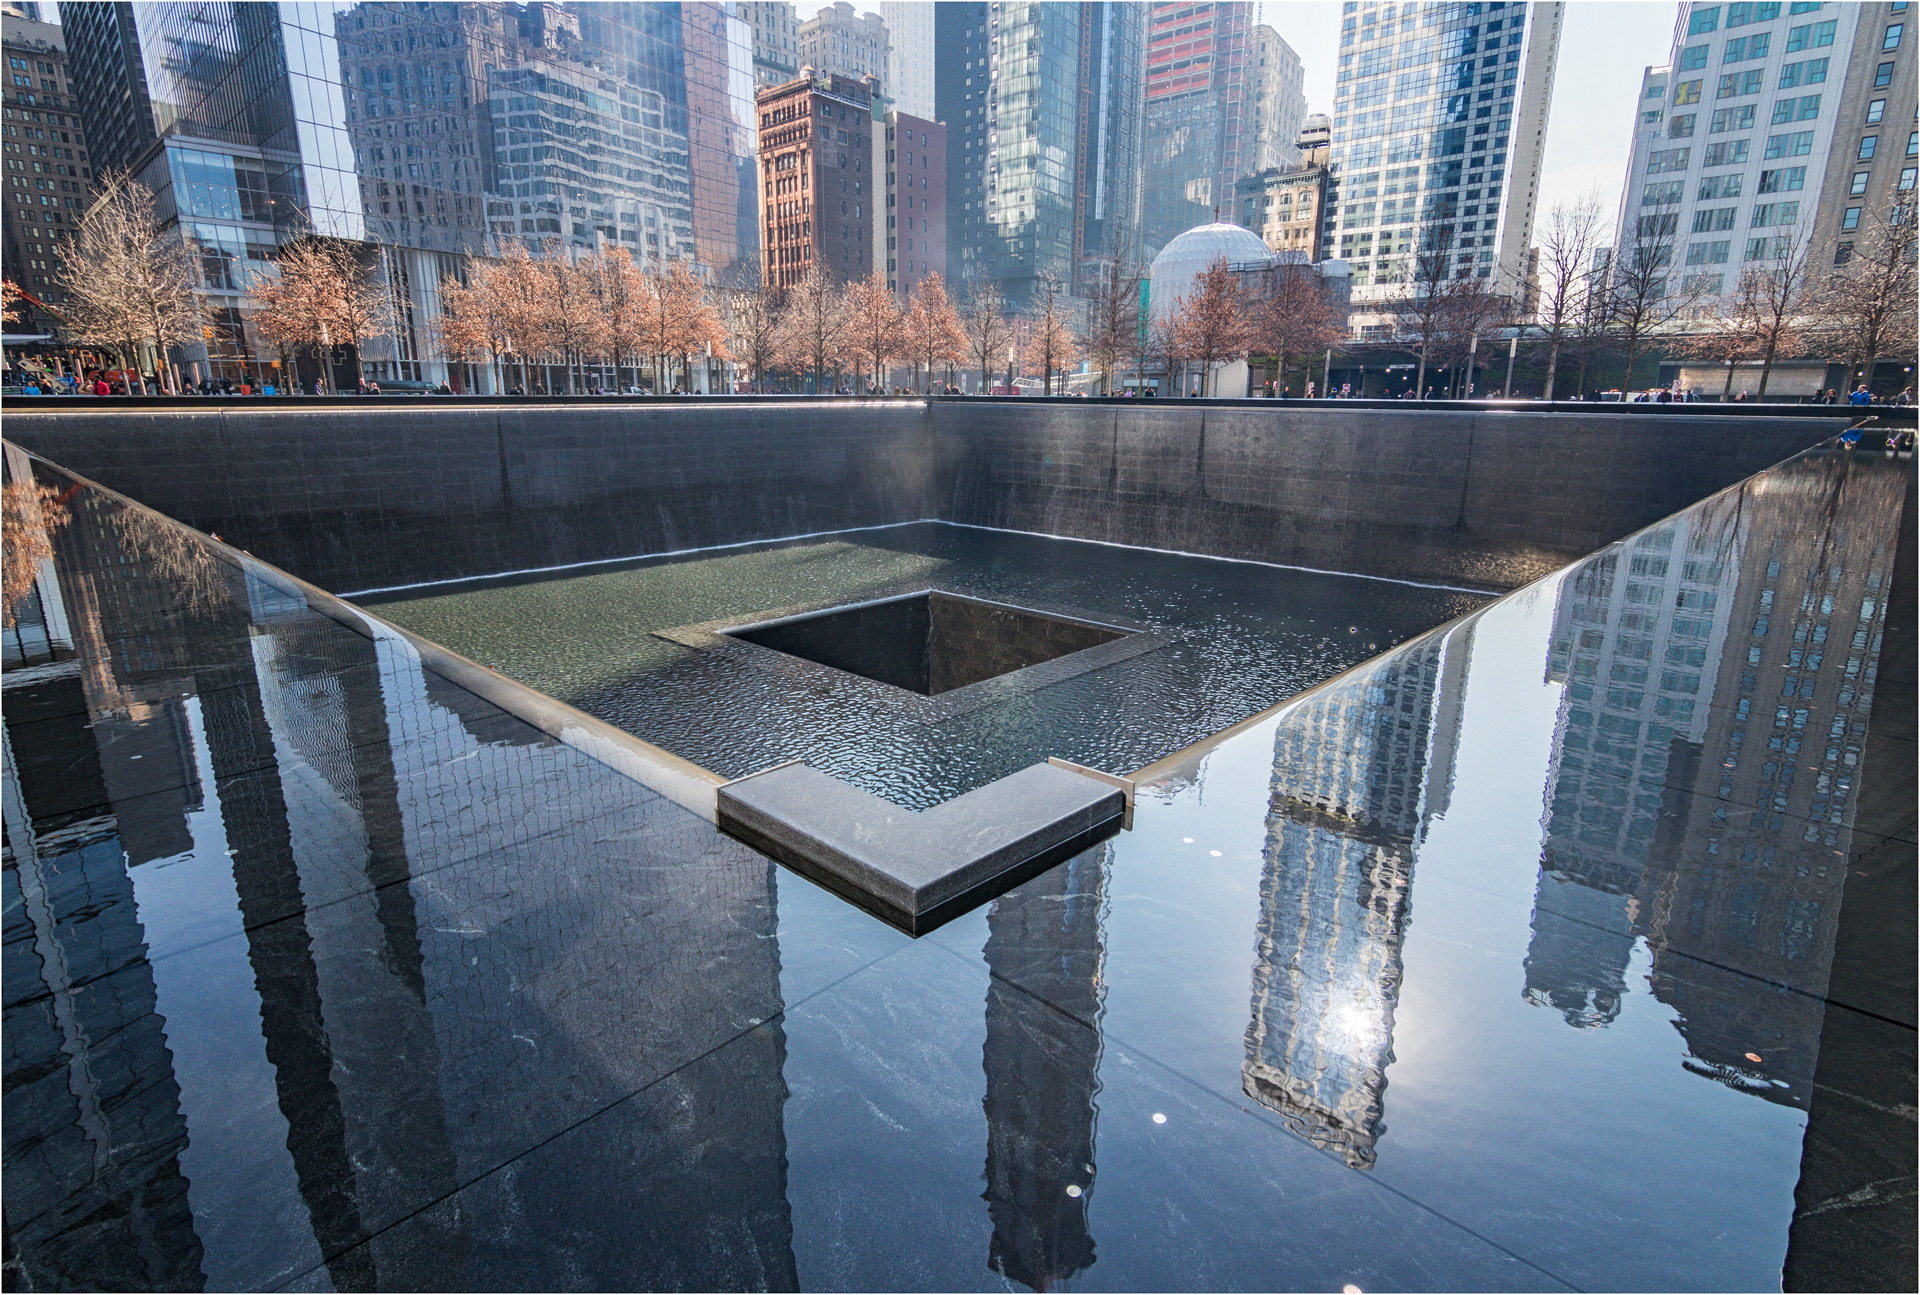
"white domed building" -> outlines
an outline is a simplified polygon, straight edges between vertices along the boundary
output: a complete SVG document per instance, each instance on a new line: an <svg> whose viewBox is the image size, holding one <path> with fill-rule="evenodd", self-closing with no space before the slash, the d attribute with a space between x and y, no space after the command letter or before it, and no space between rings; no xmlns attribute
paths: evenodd
<svg viewBox="0 0 1920 1295"><path fill-rule="evenodd" d="M1193 228L1172 239L1153 260L1149 273L1149 312L1152 323L1159 324L1174 313L1178 304L1191 292L1196 279L1218 260L1239 273L1258 272L1281 260L1251 229L1231 223L1215 222ZM1243 397L1248 394L1248 367L1243 359L1215 367L1213 375L1188 374L1188 384L1216 395ZM1177 380L1167 385L1163 394L1183 395Z"/></svg>
<svg viewBox="0 0 1920 1295"><path fill-rule="evenodd" d="M1195 227L1173 238L1151 262L1149 300L1151 315L1156 322L1171 314L1176 303L1190 292L1194 281L1216 261L1225 261L1232 270L1262 270L1279 260L1254 231L1236 224L1217 222Z"/></svg>

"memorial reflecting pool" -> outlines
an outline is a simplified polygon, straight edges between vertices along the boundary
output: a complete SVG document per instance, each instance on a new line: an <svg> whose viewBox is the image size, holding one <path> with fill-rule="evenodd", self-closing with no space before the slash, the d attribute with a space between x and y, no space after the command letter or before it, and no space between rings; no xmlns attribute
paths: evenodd
<svg viewBox="0 0 1920 1295"><path fill-rule="evenodd" d="M1227 633L1181 635L1211 593L1168 558L1110 549L1112 566L1031 568L1024 538L934 526L705 558L727 596L675 601L685 562L582 575L631 634L626 655L542 654L578 629L541 602L553 582L511 584L440 604L430 592L379 609L455 648L505 606L521 629L482 659L591 711L725 663L651 631L914 585L1034 605L1089 607L1149 625L1171 645L1000 703L1027 717L1107 673L1135 670L1153 704L1210 732L1359 660L1367 663L1209 746L1145 770L1131 829L915 942L715 831L711 824L430 671L407 639L370 617L357 631L315 611L288 580L39 466L64 512L38 614L65 651L26 655L5 674L5 1215L12 1273L35 1288L1776 1289L1846 1192L1809 1134L1845 1106L1864 1132L1840 1160L1887 1157L1886 1179L1912 1173L1912 967L1874 967L1848 889L1914 860L1911 592L1887 614L1910 461L1824 450L1795 459L1500 601L1371 581L1332 607L1276 600ZM800 728L846 778L937 800L995 767L966 754L898 780L853 754L878 721L839 744ZM1401 629L1294 661L1288 648L1418 598L1433 633ZM1124 742L1066 708L1052 750L1126 771ZM699 691L676 733L739 735L724 700ZM743 763L783 757L786 730L734 747ZM1223 590L1208 615L1234 623L1244 592ZM1878 675L1895 639L1910 645L1897 677Z"/></svg>
<svg viewBox="0 0 1920 1295"><path fill-rule="evenodd" d="M1122 774L1209 736L1409 637L1488 603L1490 594L933 523L915 523L788 543L376 595L361 600L377 614L730 778L796 757L894 802L922 809L1054 755ZM929 588L1138 630L1134 639L989 681L963 698L923 698L846 673L813 668L781 654L683 631L726 619L761 620L802 608L865 602ZM1098 668L1075 670L1084 656Z"/></svg>

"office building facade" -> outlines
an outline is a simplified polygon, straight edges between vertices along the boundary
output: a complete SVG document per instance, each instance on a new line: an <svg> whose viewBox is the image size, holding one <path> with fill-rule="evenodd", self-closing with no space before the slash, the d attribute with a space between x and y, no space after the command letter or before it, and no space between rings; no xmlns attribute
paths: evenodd
<svg viewBox="0 0 1920 1295"><path fill-rule="evenodd" d="M754 78L757 87L780 84L792 79L798 71L798 35L799 21L793 4L788 0L740 0L738 6L741 16L752 30Z"/></svg>
<svg viewBox="0 0 1920 1295"><path fill-rule="evenodd" d="M1548 108L1562 27L1563 6L1557 3L1399 4L1363 0L1347 5L1339 38L1329 197L1323 229L1328 255L1351 261L1356 330L1363 336L1391 336L1401 307L1421 290L1415 257L1424 246L1450 249L1452 277L1475 276L1518 302L1524 293Z"/></svg>
<svg viewBox="0 0 1920 1295"><path fill-rule="evenodd" d="M1886 222L1913 210L1920 167L1920 105L1916 101L1920 70L1914 51L1917 37L1910 5L1876 0L1862 5L1848 62L1849 73L1836 101L1834 147L1816 206L1812 253L1818 266L1850 263L1857 248L1872 256L1871 241Z"/></svg>
<svg viewBox="0 0 1920 1295"><path fill-rule="evenodd" d="M1896 75L1905 34L1896 5L1756 1L1751 3L1683 5L1667 63L1645 71L1615 238L1619 257L1652 257L1672 267L1665 284L1710 310L1713 299L1733 290L1743 267L1767 268L1804 253L1831 263L1846 207L1897 191L1899 156L1913 127L1912 62L1906 62L1905 122L1887 122L1884 114L1902 96ZM1886 87L1870 86L1880 63L1891 63ZM1823 225L1828 239L1818 253L1806 247ZM1869 99L1880 101L1881 122L1867 123ZM1840 210L1825 218L1828 185ZM1894 49L1878 51L1891 31ZM1878 154L1883 135L1891 157Z"/></svg>
<svg viewBox="0 0 1920 1295"><path fill-rule="evenodd" d="M865 277L874 269L876 210L875 134L873 84L834 74L814 75L804 68L802 77L758 92L760 231L764 241L766 282L779 289L794 286L814 270L838 282Z"/></svg>
<svg viewBox="0 0 1920 1295"><path fill-rule="evenodd" d="M1217 3L1155 3L1149 9L1146 56L1143 233L1148 246L1157 250L1188 229L1222 218L1220 210L1232 201L1234 182L1254 168L1254 131L1259 84L1253 65L1252 4L1242 0L1221 0Z"/></svg>
<svg viewBox="0 0 1920 1295"><path fill-rule="evenodd" d="M887 68L881 79L883 92L891 98L899 110L926 120L935 119L935 5L921 0L887 0L878 5L878 13L886 27L890 43Z"/></svg>
<svg viewBox="0 0 1920 1295"><path fill-rule="evenodd" d="M70 232L87 205L94 167L77 108L61 27L11 12L0 19L7 73L4 97L4 221L4 276L25 292L22 317L9 325L8 332L30 334L47 331L55 322L43 307L58 308L65 297L57 282L57 240Z"/></svg>
<svg viewBox="0 0 1920 1295"><path fill-rule="evenodd" d="M877 204L884 192L885 227L884 246L878 237L875 241L875 268L884 271L888 285L903 303L933 273L946 277L946 129L943 123L925 120L896 109L875 118L873 154L876 176L873 190Z"/></svg>
<svg viewBox="0 0 1920 1295"><path fill-rule="evenodd" d="M1284 168L1276 167L1242 178L1236 184L1237 222L1259 234L1271 252L1314 263L1325 260L1322 237L1324 204L1328 179L1330 120L1325 114L1313 114L1296 138L1296 152L1301 164Z"/></svg>
<svg viewBox="0 0 1920 1295"><path fill-rule="evenodd" d="M431 336L441 282L473 255L494 255L513 240L571 255L600 246L625 247L642 260L691 260L709 280L738 275L757 253L751 27L732 5L492 3L362 4L340 9L308 3L262 3L215 9L180 3L66 5L62 12L85 119L101 131L110 165L130 168L199 247L213 329L207 348L179 356L214 377L254 376L271 361L247 330L245 295L285 240L307 234L360 242L388 288L399 327L356 359L380 380L485 382L485 375L438 359Z"/></svg>
<svg viewBox="0 0 1920 1295"><path fill-rule="evenodd" d="M988 280L1016 303L1024 303L1040 275L1051 275L1079 289L1104 258L1140 265L1139 228L1143 8L1115 2L1070 6L996 3L950 3L937 6L935 20L941 60L936 72L936 117L949 127L949 270L958 281Z"/></svg>
<svg viewBox="0 0 1920 1295"><path fill-rule="evenodd" d="M800 64L813 68L816 74L836 74L857 82L870 76L881 82L884 91L891 49L887 24L875 13L857 14L853 6L845 0L840 0L831 7L823 10L799 25L797 45Z"/></svg>
<svg viewBox="0 0 1920 1295"><path fill-rule="evenodd" d="M1270 26L1256 25L1252 37L1253 77L1256 88L1251 170L1290 169L1302 162L1297 138L1308 114L1304 88L1304 65L1298 53Z"/></svg>

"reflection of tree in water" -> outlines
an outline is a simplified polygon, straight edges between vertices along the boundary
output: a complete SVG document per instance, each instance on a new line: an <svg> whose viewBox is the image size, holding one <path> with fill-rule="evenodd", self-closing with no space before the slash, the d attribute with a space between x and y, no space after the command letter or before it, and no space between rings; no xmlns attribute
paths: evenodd
<svg viewBox="0 0 1920 1295"><path fill-rule="evenodd" d="M1104 954L1103 915L1108 849L1103 846L1059 865L998 900L990 912L986 959L993 976L988 989L984 1056L988 1134L985 1197L993 1224L989 1261L992 1270L1036 1290L1052 1290L1093 1265L1096 1255L1086 1216L1094 1182Z"/></svg>
<svg viewBox="0 0 1920 1295"><path fill-rule="evenodd" d="M147 567L153 580L168 591L182 611L200 616L229 607L232 596L226 582L231 570L196 534L154 513L135 507L122 507L115 515L115 523L127 551Z"/></svg>
<svg viewBox="0 0 1920 1295"><path fill-rule="evenodd" d="M9 481L4 486L4 527L0 569L4 598L4 623L8 628L16 624L16 607L31 591L41 564L53 557L51 535L69 522L70 512L60 492L53 487L33 481Z"/></svg>

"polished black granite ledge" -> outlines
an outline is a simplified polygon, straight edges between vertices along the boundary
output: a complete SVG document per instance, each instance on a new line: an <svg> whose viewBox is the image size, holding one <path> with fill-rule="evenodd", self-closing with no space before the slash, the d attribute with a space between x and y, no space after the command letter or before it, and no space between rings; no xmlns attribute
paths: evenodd
<svg viewBox="0 0 1920 1295"><path fill-rule="evenodd" d="M1132 825L915 940L723 833L695 811L481 696L372 617L352 630L267 571L156 533L110 497L72 491L41 594L71 641L5 676L3 1197L10 1287L141 1289L1911 1289L1914 1283L1912 459L1826 449L1794 459L1437 632L1419 637L1140 779Z"/></svg>

